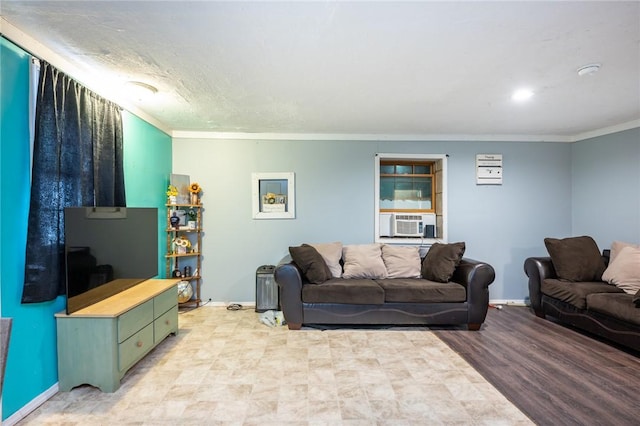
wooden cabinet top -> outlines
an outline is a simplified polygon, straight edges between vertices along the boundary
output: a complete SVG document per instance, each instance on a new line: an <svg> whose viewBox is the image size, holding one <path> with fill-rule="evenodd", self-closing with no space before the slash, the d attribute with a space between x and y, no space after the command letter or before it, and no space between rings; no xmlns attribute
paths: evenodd
<svg viewBox="0 0 640 426"><path fill-rule="evenodd" d="M149 279L117 294L68 315L64 312L56 313L55 317L65 317L69 318L82 317L117 317L129 310L149 300L177 284L181 279ZM176 292L176 305L178 296Z"/></svg>

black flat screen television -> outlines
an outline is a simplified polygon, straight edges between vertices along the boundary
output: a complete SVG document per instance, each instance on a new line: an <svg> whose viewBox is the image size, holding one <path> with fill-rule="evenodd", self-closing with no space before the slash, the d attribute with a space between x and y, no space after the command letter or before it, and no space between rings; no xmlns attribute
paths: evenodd
<svg viewBox="0 0 640 426"><path fill-rule="evenodd" d="M143 281L158 276L158 208L94 207L65 207L65 244L66 288L67 302L66 313L70 314L134 286Z"/></svg>

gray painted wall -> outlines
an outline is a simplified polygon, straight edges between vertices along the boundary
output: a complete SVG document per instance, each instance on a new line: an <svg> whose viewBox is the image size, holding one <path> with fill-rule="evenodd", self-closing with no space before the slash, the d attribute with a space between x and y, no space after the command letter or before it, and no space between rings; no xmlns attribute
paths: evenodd
<svg viewBox="0 0 640 426"><path fill-rule="evenodd" d="M496 270L496 280L490 288L492 300L524 300L528 294L526 277L522 268L525 257L546 254L543 242L544 236L565 236L571 234L571 143L486 142L302 141L187 139L174 138L173 173L188 174L203 187L204 221L202 298L217 303L255 301L255 270L261 264L276 264L288 251L288 246L309 242L341 241L345 244L372 242L374 237L374 156L377 152L402 153L449 154L449 241L466 241L466 256L489 262ZM253 220L251 213L251 172L296 172L296 220ZM504 155L504 184L500 186L476 186L475 181L475 155L479 153L500 153Z"/></svg>
<svg viewBox="0 0 640 426"><path fill-rule="evenodd" d="M626 131L572 143L572 228L574 235L592 235L601 248L608 248L612 242L617 240L640 244L640 127Z"/></svg>

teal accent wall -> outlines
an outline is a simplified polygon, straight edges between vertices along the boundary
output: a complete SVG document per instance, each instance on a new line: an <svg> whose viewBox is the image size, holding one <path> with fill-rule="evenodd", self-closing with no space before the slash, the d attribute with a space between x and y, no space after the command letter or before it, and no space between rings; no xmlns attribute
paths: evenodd
<svg viewBox="0 0 640 426"><path fill-rule="evenodd" d="M165 277L166 231L166 213L165 204L167 199L166 192L171 172L172 160L172 141L170 136L129 112L124 111L123 115L125 187L128 207L158 207L158 242L159 252L158 273L161 278Z"/></svg>
<svg viewBox="0 0 640 426"><path fill-rule="evenodd" d="M2 420L7 419L57 383L57 359L55 313L65 309L65 297L59 297L51 302L24 305L20 303L24 276L26 239L30 184L29 90L30 56L20 48L4 38L0 38L0 230L0 316L14 318L2 399ZM165 192L171 170L171 137L146 122L127 112L123 112L125 176L128 205L132 207L158 207L160 216L159 227L164 231L165 219ZM163 273L165 247L164 232L159 232L159 273Z"/></svg>
<svg viewBox="0 0 640 426"><path fill-rule="evenodd" d="M0 41L0 107L1 111L0 132L0 230L0 270L1 316L13 318L13 324L3 389L2 408L3 419L11 415L57 382L56 338L54 313L64 309L64 298L60 297L51 302L21 305L21 301L24 273L26 236L30 189L29 88L30 56L3 37Z"/></svg>

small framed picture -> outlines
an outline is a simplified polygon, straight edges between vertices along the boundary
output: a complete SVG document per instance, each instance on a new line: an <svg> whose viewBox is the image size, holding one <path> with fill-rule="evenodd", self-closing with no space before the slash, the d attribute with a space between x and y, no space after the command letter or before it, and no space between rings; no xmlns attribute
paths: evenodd
<svg viewBox="0 0 640 426"><path fill-rule="evenodd" d="M295 219L295 176L293 172L287 173L252 173L252 195L253 219Z"/></svg>

